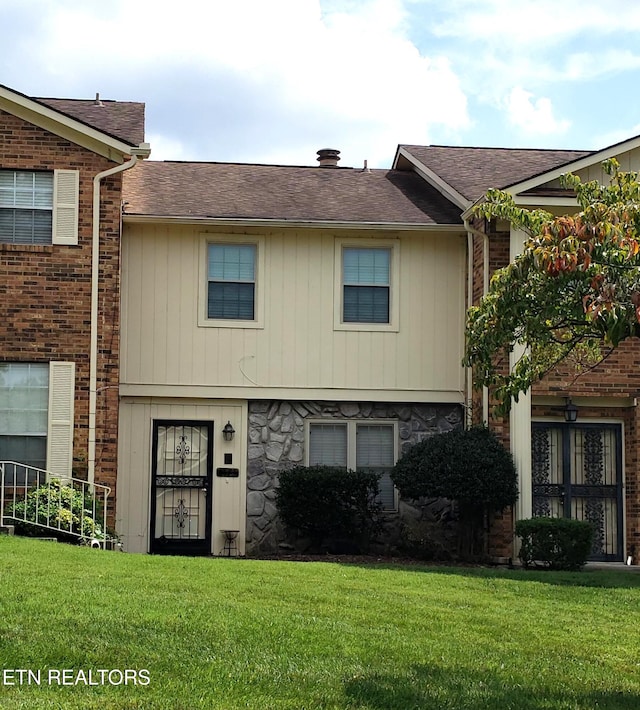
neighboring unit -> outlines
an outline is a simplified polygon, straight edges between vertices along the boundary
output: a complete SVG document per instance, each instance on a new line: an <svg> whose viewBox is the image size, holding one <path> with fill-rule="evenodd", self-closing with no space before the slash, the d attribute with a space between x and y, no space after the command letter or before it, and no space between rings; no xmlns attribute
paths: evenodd
<svg viewBox="0 0 640 710"><path fill-rule="evenodd" d="M135 103L33 99L0 85L0 251L2 258L0 285L0 460L12 460L50 471L51 475L64 479L74 472L115 489L117 470L117 417L119 374L119 339L121 172L149 153L144 138L144 104Z"/></svg>

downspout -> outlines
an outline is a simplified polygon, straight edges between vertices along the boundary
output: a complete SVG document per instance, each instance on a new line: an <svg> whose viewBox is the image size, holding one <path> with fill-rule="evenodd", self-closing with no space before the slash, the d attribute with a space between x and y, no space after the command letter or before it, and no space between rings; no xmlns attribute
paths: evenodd
<svg viewBox="0 0 640 710"><path fill-rule="evenodd" d="M143 143L137 148L132 149L130 159L124 163L96 174L93 179L92 238L91 279L90 349L89 398L88 443L87 459L88 471L88 482L91 486L95 481L96 445L97 376L98 334L99 277L100 221L100 188L102 179L127 170L135 166L139 158L145 159L151 153L148 144Z"/></svg>
<svg viewBox="0 0 640 710"><path fill-rule="evenodd" d="M473 271L472 267L473 259L473 236L477 236L482 238L483 262L483 296L487 294L489 285L489 239L487 234L471 226L467 217L463 216L464 227L467 232L468 248L469 254L468 258L469 262L468 285L468 302L470 306L472 302L472 289ZM488 389L485 385L482 390L482 417L483 423L487 424L489 420L489 394ZM472 389L472 372L470 367L467 371L467 386L470 398Z"/></svg>

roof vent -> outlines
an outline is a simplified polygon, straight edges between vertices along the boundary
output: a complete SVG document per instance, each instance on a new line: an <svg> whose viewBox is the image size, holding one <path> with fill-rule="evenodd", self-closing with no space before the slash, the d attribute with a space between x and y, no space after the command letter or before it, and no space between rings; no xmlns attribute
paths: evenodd
<svg viewBox="0 0 640 710"><path fill-rule="evenodd" d="M317 151L318 156L317 159L319 163L319 167L337 167L339 159L340 151L341 150L325 148Z"/></svg>
<svg viewBox="0 0 640 710"><path fill-rule="evenodd" d="M94 102L94 105L98 106L102 106L104 105L100 98L100 95L97 91Z"/></svg>

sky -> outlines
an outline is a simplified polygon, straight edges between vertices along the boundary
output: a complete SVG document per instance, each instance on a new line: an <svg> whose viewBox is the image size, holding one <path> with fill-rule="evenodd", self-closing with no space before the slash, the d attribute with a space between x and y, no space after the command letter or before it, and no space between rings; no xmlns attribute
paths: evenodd
<svg viewBox="0 0 640 710"><path fill-rule="evenodd" d="M221 0L0 0L0 83L33 97L100 98L145 102L147 137L154 159L315 165L318 148L338 148L343 166L390 167L398 144L598 149L640 133L640 2L633 0Z"/></svg>

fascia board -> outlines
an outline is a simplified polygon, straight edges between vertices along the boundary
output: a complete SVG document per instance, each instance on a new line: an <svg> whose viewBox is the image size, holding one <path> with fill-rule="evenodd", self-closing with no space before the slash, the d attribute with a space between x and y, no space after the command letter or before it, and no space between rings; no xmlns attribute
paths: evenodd
<svg viewBox="0 0 640 710"><path fill-rule="evenodd" d="M513 199L517 205L528 206L548 206L571 207L578 206L578 200L574 197L559 197L527 195L515 195Z"/></svg>
<svg viewBox="0 0 640 710"><path fill-rule="evenodd" d="M569 172L574 172L601 162L610 158L615 157L621 153L640 147L640 136L635 137L608 147L572 162L522 182L505 187L504 191L508 192L513 195L538 187Z"/></svg>
<svg viewBox="0 0 640 710"><path fill-rule="evenodd" d="M0 109L31 123L116 162L123 162L125 156L130 154L133 146L78 121L4 87L0 86Z"/></svg>
<svg viewBox="0 0 640 710"><path fill-rule="evenodd" d="M442 194L450 201L463 210L470 206L471 201L466 198L462 195L438 175L420 161L403 147L399 147L394 164L396 165L398 157L402 156L408 160L413 166L416 173L423 179L430 184Z"/></svg>
<svg viewBox="0 0 640 710"><path fill-rule="evenodd" d="M519 206L548 207L567 207L569 208L578 206L577 198L561 197L548 197L529 195L513 195L514 203ZM484 196L483 196L470 205L461 215L463 220L467 220L473 215L473 210L476 206L484 201Z"/></svg>
<svg viewBox="0 0 640 710"><path fill-rule="evenodd" d="M439 232L464 233L464 224L436 224L369 222L326 221L308 220L293 220L233 218L217 218L201 217L129 214L124 213L123 218L123 223L140 224L172 224L209 226L270 227L285 227L339 229L351 229L393 231L428 231Z"/></svg>

